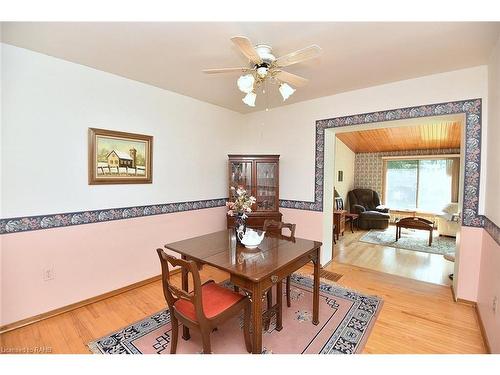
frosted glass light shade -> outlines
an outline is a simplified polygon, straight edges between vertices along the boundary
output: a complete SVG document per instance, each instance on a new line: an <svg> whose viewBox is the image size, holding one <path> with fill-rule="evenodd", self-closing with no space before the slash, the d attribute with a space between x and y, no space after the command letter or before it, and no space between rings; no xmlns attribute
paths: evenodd
<svg viewBox="0 0 500 375"><path fill-rule="evenodd" d="M290 97L296 90L294 89L286 83L282 83L279 88L279 90L283 98L283 102L284 101Z"/></svg>
<svg viewBox="0 0 500 375"><path fill-rule="evenodd" d="M249 93L253 91L253 87L255 80L254 76L251 74L247 74L239 77L237 81L237 85L240 91L241 91L248 94Z"/></svg>
<svg viewBox="0 0 500 375"><path fill-rule="evenodd" d="M262 78L266 77L266 76L268 72L268 68L266 67L259 67L257 70L257 74Z"/></svg>
<svg viewBox="0 0 500 375"><path fill-rule="evenodd" d="M255 107L256 95L254 92L249 92L242 100L244 103L251 107Z"/></svg>

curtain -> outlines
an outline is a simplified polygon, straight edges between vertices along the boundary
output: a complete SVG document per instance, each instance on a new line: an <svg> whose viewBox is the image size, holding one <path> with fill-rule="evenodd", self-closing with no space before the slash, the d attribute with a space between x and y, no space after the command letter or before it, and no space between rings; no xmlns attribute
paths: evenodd
<svg viewBox="0 0 500 375"><path fill-rule="evenodd" d="M460 164L460 158L455 157L447 159L447 173L451 178L451 202L458 203L459 187Z"/></svg>

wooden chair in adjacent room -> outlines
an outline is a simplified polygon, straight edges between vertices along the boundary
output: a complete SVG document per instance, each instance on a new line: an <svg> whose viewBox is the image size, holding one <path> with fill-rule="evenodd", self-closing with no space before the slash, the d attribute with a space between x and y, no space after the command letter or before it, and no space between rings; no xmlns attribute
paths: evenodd
<svg viewBox="0 0 500 375"><path fill-rule="evenodd" d="M270 219L264 220L263 230L267 232L268 231L279 233L281 237L287 239L291 240L295 240L295 234L296 224L280 222ZM290 295L290 291L291 275L288 275L286 279L286 294L287 306L289 307L291 306ZM284 228L289 230L290 234L284 236L282 232ZM268 300L272 299L271 294L271 290L269 290L268 295Z"/></svg>
<svg viewBox="0 0 500 375"><path fill-rule="evenodd" d="M345 224L346 226L349 222L350 224L351 232L354 233L353 229L353 225L355 224L357 220L359 215L347 212L343 215L345 215ZM344 205L343 199L339 197L335 197L335 209L337 210L341 210L341 211L345 210ZM335 240L335 235L334 238Z"/></svg>
<svg viewBox="0 0 500 375"><path fill-rule="evenodd" d="M225 321L239 314L244 310L244 326L243 330L246 350L251 353L250 324L250 302L248 297L221 286L211 280L201 284L198 268L195 262L178 259L165 253L162 249L157 249L162 269L163 292L170 312L172 330L171 353L175 355L178 341L179 321L185 326L191 329L198 329L201 334L203 346L203 353L207 354L211 353L210 333ZM174 267L178 266L191 274L195 290L189 293L174 286L169 279L169 264Z"/></svg>

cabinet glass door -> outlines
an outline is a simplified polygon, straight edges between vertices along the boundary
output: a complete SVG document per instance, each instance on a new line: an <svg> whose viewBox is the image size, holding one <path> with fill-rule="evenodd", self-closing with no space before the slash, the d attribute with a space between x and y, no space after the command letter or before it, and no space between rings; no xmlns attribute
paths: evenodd
<svg viewBox="0 0 500 375"><path fill-rule="evenodd" d="M245 162L231 161L230 182L230 186L237 188L240 186L247 190L249 194L251 194L252 184L252 162ZM232 198L234 196L234 192L230 193Z"/></svg>
<svg viewBox="0 0 500 375"><path fill-rule="evenodd" d="M277 164L269 162L257 162L256 165L256 202L258 211L278 211L277 202Z"/></svg>

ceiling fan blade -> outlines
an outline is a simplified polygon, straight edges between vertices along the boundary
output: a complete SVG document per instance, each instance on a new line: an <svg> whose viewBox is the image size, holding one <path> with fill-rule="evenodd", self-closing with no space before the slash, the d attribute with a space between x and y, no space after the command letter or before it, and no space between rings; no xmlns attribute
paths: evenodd
<svg viewBox="0 0 500 375"><path fill-rule="evenodd" d="M285 71L279 71L275 74L275 78L276 78L281 81L288 83L296 87L300 87L305 85L307 84L309 80L305 78L299 76Z"/></svg>
<svg viewBox="0 0 500 375"><path fill-rule="evenodd" d="M263 62L249 39L243 36L236 36L231 38L231 40L240 50L251 62L255 64L259 64Z"/></svg>
<svg viewBox="0 0 500 375"><path fill-rule="evenodd" d="M210 69L204 69L203 72L207 74L227 73L236 73L234 72L242 73L246 72L250 70L249 68L240 67L238 68L230 68Z"/></svg>
<svg viewBox="0 0 500 375"><path fill-rule="evenodd" d="M311 45L311 46L301 49L278 58L274 63L278 66L283 67L298 63L304 61L317 57L322 53L322 49L316 45Z"/></svg>

